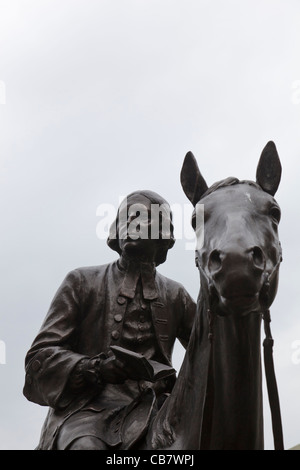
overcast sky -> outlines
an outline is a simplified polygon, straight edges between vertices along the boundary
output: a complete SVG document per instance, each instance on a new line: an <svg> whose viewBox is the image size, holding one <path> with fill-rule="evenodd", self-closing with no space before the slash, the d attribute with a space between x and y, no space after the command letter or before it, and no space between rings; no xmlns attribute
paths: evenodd
<svg viewBox="0 0 300 470"><path fill-rule="evenodd" d="M190 149L197 158L201 172L209 185L228 176L254 180L260 152L270 139L276 143L283 167L282 181L276 197L282 209L280 232L283 254L278 295L271 309L275 362L281 406L286 448L300 443L300 320L299 303L300 255L299 250L300 102L300 4L297 0L38 0L0 0L0 122L1 286L0 339L6 350L6 364L0 364L0 449L31 449L36 446L47 409L29 402L22 395L25 355L43 320L56 290L67 273L76 267L108 263L117 257L97 235L100 205L109 204L117 207L120 197L138 189L152 189L180 208L188 203L180 185L179 175L185 154ZM165 264L159 268L162 273L184 284L193 297L197 298L199 283L192 250L186 250L186 240L179 237ZM265 408L265 430L266 448L273 448L268 405L266 401ZM177 347L174 361L178 370L183 352Z"/></svg>

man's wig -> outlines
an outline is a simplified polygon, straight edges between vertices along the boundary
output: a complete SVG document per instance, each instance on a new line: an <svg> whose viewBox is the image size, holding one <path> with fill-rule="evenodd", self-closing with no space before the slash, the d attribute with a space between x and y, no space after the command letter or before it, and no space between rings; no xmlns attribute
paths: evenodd
<svg viewBox="0 0 300 470"><path fill-rule="evenodd" d="M129 205L129 201L131 197L142 196L146 198L153 204L161 205L165 205L169 208L170 220L170 234L169 238L161 239L160 240L161 249L159 249L155 261L157 265L162 264L166 259L168 250L172 248L175 242L174 233L174 228L172 220L172 214L170 206L168 202L162 197L156 193L152 191L146 190L141 190L130 193L124 201L120 205L117 213L116 220L112 223L107 241L108 246L113 250L117 252L121 255L122 252L120 248L119 241L119 219L120 209L127 199L127 209Z"/></svg>

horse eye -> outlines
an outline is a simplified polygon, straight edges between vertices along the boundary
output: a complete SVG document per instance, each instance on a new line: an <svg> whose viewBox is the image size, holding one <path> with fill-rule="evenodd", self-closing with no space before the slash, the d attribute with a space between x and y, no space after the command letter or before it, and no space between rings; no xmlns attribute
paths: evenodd
<svg viewBox="0 0 300 470"><path fill-rule="evenodd" d="M279 208L277 207L272 207L270 211L270 214L272 218L277 222L275 223L279 223L281 218L281 212Z"/></svg>

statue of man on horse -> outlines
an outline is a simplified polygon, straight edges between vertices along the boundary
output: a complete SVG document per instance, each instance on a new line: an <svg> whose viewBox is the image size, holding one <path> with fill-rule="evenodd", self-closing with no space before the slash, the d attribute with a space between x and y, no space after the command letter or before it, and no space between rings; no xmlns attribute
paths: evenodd
<svg viewBox="0 0 300 470"><path fill-rule="evenodd" d="M26 357L26 379L24 394L31 401L50 407L38 449L195 450L262 450L264 446L261 352L261 323L265 329L264 356L266 379L272 418L275 450L283 450L283 437L278 394L272 354L273 342L270 327L270 308L276 296L282 253L279 237L280 208L274 197L281 179L281 165L275 144L270 141L262 151L257 167L256 181L228 177L208 187L191 152L186 155L181 173L181 184L186 195L195 208L192 222L199 242L195 251L196 263L200 276L200 290L196 306L183 286L157 272L156 267L165 261L169 250L174 244L172 217L168 203L152 191L139 191L129 195L126 202L122 203L108 241L109 246L119 254L119 259L107 265L77 269L68 274L54 298L47 316ZM172 350L177 337L187 350L177 379L172 368ZM204 204L205 238L196 221L197 205ZM155 221L151 216L154 205L159 205L161 218ZM143 372L159 370L159 380Z"/></svg>

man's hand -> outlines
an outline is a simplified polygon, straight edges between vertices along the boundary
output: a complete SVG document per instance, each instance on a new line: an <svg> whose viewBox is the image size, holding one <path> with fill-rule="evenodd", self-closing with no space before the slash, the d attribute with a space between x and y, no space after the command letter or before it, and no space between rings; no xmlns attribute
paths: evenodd
<svg viewBox="0 0 300 470"><path fill-rule="evenodd" d="M116 384L125 382L125 380L129 378L127 373L122 362L113 357L112 358L104 359L100 366L100 370L99 372L101 380L106 383L111 383Z"/></svg>
<svg viewBox="0 0 300 470"><path fill-rule="evenodd" d="M96 385L102 385L105 383L111 383L116 384L125 382L125 380L129 378L125 370L122 362L113 357L108 358L101 354L100 355L85 361L85 362L82 366L82 373L84 377L87 381Z"/></svg>

